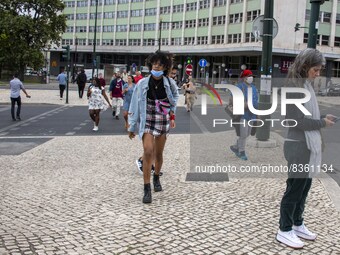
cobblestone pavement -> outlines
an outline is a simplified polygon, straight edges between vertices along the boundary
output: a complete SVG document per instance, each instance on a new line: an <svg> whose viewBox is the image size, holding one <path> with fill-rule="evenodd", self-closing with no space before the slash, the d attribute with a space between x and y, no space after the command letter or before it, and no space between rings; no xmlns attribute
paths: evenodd
<svg viewBox="0 0 340 255"><path fill-rule="evenodd" d="M315 178L306 207L305 223L320 235L315 242L306 241L304 250L295 251L280 244L274 239L278 226L279 206L285 187L285 179L233 178L228 182L219 183L205 182L185 182L185 175L189 168L189 135L170 135L165 150L162 182L164 191L153 194L153 204L147 205L141 203L143 189L142 178L137 172L134 161L141 153L141 143L136 139L131 141L125 136L92 136L84 137L57 137L18 156L0 156L0 254L173 254L323 254L340 254L340 215L327 194L321 181ZM284 164L281 147L267 149L249 149L249 158L257 156L256 163L268 162ZM225 159L239 166L244 162L238 161L232 153L225 149ZM233 136L233 132L226 132L227 141Z"/></svg>

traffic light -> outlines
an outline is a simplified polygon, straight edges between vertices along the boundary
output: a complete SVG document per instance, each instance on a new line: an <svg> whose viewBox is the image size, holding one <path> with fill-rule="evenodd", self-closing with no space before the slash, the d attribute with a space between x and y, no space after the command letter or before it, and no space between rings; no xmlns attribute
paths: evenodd
<svg viewBox="0 0 340 255"><path fill-rule="evenodd" d="M62 52L62 56L66 61L67 62L71 61L70 60L70 46L68 45L66 46L62 46L63 50L64 49L66 50Z"/></svg>
<svg viewBox="0 0 340 255"><path fill-rule="evenodd" d="M191 64L192 62L191 58L189 57L187 57L186 64Z"/></svg>

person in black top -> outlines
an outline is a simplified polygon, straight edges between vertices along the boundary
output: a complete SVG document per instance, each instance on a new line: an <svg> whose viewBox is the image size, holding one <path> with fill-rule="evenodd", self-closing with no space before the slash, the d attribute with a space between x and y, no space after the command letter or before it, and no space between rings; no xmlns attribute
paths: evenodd
<svg viewBox="0 0 340 255"><path fill-rule="evenodd" d="M82 98L83 96L85 86L87 79L87 77L83 68L80 73L78 75L76 79L77 84L78 86L78 90L79 98Z"/></svg>

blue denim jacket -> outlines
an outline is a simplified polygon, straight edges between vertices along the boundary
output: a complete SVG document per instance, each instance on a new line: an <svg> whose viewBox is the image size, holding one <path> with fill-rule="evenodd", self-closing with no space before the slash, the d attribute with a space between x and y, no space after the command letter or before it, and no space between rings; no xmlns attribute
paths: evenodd
<svg viewBox="0 0 340 255"><path fill-rule="evenodd" d="M252 99L253 105L255 109L258 109L258 93L256 88L254 84L251 84L253 98ZM236 86L243 92L245 101L248 102L248 87L243 81ZM244 115L240 118L247 120L247 121L257 119L257 116L249 111L250 110L246 109Z"/></svg>
<svg viewBox="0 0 340 255"><path fill-rule="evenodd" d="M149 85L150 76L139 81L133 93L130 105L128 117L129 128L128 129L129 132L136 132L137 123L139 120L139 138L142 139L144 132L146 121L147 96L147 92L149 89ZM163 77L163 81L165 89L166 94L171 106L170 107L170 111L176 112L176 108L177 102L179 97L178 88L175 81L171 78Z"/></svg>

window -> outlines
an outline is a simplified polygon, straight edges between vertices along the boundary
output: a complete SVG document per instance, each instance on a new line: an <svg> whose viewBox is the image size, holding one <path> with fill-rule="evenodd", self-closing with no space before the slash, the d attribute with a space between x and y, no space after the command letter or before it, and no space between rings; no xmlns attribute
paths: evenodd
<svg viewBox="0 0 340 255"><path fill-rule="evenodd" d="M208 43L208 37L206 36L200 36L202 37L197 37L197 44L200 45L204 45Z"/></svg>
<svg viewBox="0 0 340 255"><path fill-rule="evenodd" d="M116 3L116 1L114 0L104 0L104 5L112 5Z"/></svg>
<svg viewBox="0 0 340 255"><path fill-rule="evenodd" d="M223 44L224 42L224 35L214 35L216 36L212 36L212 44Z"/></svg>
<svg viewBox="0 0 340 255"><path fill-rule="evenodd" d="M127 30L127 25L117 25L116 28L116 32L126 32Z"/></svg>
<svg viewBox="0 0 340 255"><path fill-rule="evenodd" d="M87 13L80 13L76 14L76 19L79 20L87 20L88 18L88 17Z"/></svg>
<svg viewBox="0 0 340 255"><path fill-rule="evenodd" d="M199 19L198 22L198 26L200 27L204 26L208 26L209 24L209 18L201 18L203 19Z"/></svg>
<svg viewBox="0 0 340 255"><path fill-rule="evenodd" d="M77 45L85 46L86 44L86 39L82 39L78 38L77 41Z"/></svg>
<svg viewBox="0 0 340 255"><path fill-rule="evenodd" d="M242 22L243 14L244 13L235 13L237 14L233 14L229 15L229 23L240 23Z"/></svg>
<svg viewBox="0 0 340 255"><path fill-rule="evenodd" d="M88 1L77 1L77 7L87 7L87 5Z"/></svg>
<svg viewBox="0 0 340 255"><path fill-rule="evenodd" d="M83 32L87 32L87 27L85 26L76 26L76 32L83 33Z"/></svg>
<svg viewBox="0 0 340 255"><path fill-rule="evenodd" d="M329 42L329 36L325 35L320 35L321 37L321 45L325 45L328 46Z"/></svg>
<svg viewBox="0 0 340 255"><path fill-rule="evenodd" d="M169 30L171 25L171 23L161 23L161 26L162 30Z"/></svg>
<svg viewBox="0 0 340 255"><path fill-rule="evenodd" d="M202 0L198 3L200 4L200 9L203 9L211 7L210 6L210 0Z"/></svg>
<svg viewBox="0 0 340 255"><path fill-rule="evenodd" d="M140 24L133 24L131 25L130 26L130 31L141 31L142 29L142 25Z"/></svg>
<svg viewBox="0 0 340 255"><path fill-rule="evenodd" d="M131 0L131 3L143 2L145 0Z"/></svg>
<svg viewBox="0 0 340 255"><path fill-rule="evenodd" d="M114 25L105 25L107 26L103 26L103 32L114 32Z"/></svg>
<svg viewBox="0 0 340 255"><path fill-rule="evenodd" d="M66 32L69 33L73 33L74 29L74 27L73 26L69 26L66 28Z"/></svg>
<svg viewBox="0 0 340 255"><path fill-rule="evenodd" d="M216 7L221 6L225 6L226 4L226 0L214 0L214 6Z"/></svg>
<svg viewBox="0 0 340 255"><path fill-rule="evenodd" d="M132 17L136 17L143 16L144 15L144 11L141 9L137 9L139 10L131 10L131 15Z"/></svg>
<svg viewBox="0 0 340 255"><path fill-rule="evenodd" d="M304 33L303 43L308 43L308 33Z"/></svg>
<svg viewBox="0 0 340 255"><path fill-rule="evenodd" d="M118 11L117 14L117 18L124 18L128 17L128 11L127 10L125 11Z"/></svg>
<svg viewBox="0 0 340 255"><path fill-rule="evenodd" d="M118 46L126 46L127 42L127 40L125 39L116 39L115 42L116 42L115 45Z"/></svg>
<svg viewBox="0 0 340 255"><path fill-rule="evenodd" d="M65 1L64 4L65 2L65 7L75 7L75 1Z"/></svg>
<svg viewBox="0 0 340 255"><path fill-rule="evenodd" d="M95 32L95 26L89 26L89 32ZM97 25L96 32L101 32L101 28L102 27L98 26Z"/></svg>
<svg viewBox="0 0 340 255"><path fill-rule="evenodd" d="M195 39L195 37L185 37L184 40L184 45L194 45Z"/></svg>
<svg viewBox="0 0 340 255"><path fill-rule="evenodd" d="M148 8L150 9L145 9L145 16L154 16L158 13L157 12L156 8Z"/></svg>
<svg viewBox="0 0 340 255"><path fill-rule="evenodd" d="M196 25L196 20L188 20L186 21L185 22L185 27L188 28L194 28Z"/></svg>
<svg viewBox="0 0 340 255"><path fill-rule="evenodd" d="M74 18L74 14L67 14L66 16L67 20L73 20Z"/></svg>
<svg viewBox="0 0 340 255"><path fill-rule="evenodd" d="M167 14L171 13L171 6L167 6L163 7L160 7L160 14Z"/></svg>
<svg viewBox="0 0 340 255"><path fill-rule="evenodd" d="M260 10L254 10L252 11L248 11L247 14L247 21L252 21L260 15Z"/></svg>
<svg viewBox="0 0 340 255"><path fill-rule="evenodd" d="M241 41L241 34L230 34L229 33L227 42L230 43L240 43Z"/></svg>
<svg viewBox="0 0 340 255"><path fill-rule="evenodd" d="M336 24L340 24L340 14L336 14Z"/></svg>
<svg viewBox="0 0 340 255"><path fill-rule="evenodd" d="M90 19L95 19L96 18L95 13L90 13ZM101 15L103 15L101 13L97 13L97 19L101 19Z"/></svg>
<svg viewBox="0 0 340 255"><path fill-rule="evenodd" d="M220 16L216 17L213 17L213 25L224 25L226 20L226 16Z"/></svg>
<svg viewBox="0 0 340 255"><path fill-rule="evenodd" d="M231 4L236 3L241 3L244 1L242 0L230 0L230 2Z"/></svg>
<svg viewBox="0 0 340 255"><path fill-rule="evenodd" d="M197 2L192 2L194 3L187 3L186 6L186 11L195 11L197 8Z"/></svg>
<svg viewBox="0 0 340 255"><path fill-rule="evenodd" d="M169 43L169 39L167 38L162 38L161 41L161 45L168 45Z"/></svg>
<svg viewBox="0 0 340 255"><path fill-rule="evenodd" d="M177 21L179 22L172 22L172 29L181 29L182 27L182 21Z"/></svg>
<svg viewBox="0 0 340 255"><path fill-rule="evenodd" d="M141 40L139 39L129 39L129 45L132 46L140 46L141 42Z"/></svg>
<svg viewBox="0 0 340 255"><path fill-rule="evenodd" d="M148 24L144 24L144 31L151 31L156 29L156 24L154 23L146 23Z"/></svg>
<svg viewBox="0 0 340 255"><path fill-rule="evenodd" d="M333 62L332 76L335 77L340 77L340 62Z"/></svg>
<svg viewBox="0 0 340 255"><path fill-rule="evenodd" d="M177 37L178 38L171 38L171 45L181 45L181 38Z"/></svg>
<svg viewBox="0 0 340 255"><path fill-rule="evenodd" d="M308 10L307 8L305 15L305 20L310 20L311 10Z"/></svg>
<svg viewBox="0 0 340 255"><path fill-rule="evenodd" d="M181 5L174 5L173 8L173 13L183 12L184 10L184 4L179 4Z"/></svg>
<svg viewBox="0 0 340 255"><path fill-rule="evenodd" d="M101 61L102 63L111 64L113 63L113 55L111 54L101 54ZM111 40L112 42L112 46L113 44L113 40Z"/></svg>
<svg viewBox="0 0 340 255"><path fill-rule="evenodd" d="M120 4L124 4L129 3L129 0L118 0L119 5Z"/></svg>
<svg viewBox="0 0 340 255"><path fill-rule="evenodd" d="M257 42L258 40L254 37L252 33L246 33L245 36L245 42Z"/></svg>
<svg viewBox="0 0 340 255"><path fill-rule="evenodd" d="M335 37L334 46L336 47L340 47L340 37Z"/></svg>
<svg viewBox="0 0 340 255"><path fill-rule="evenodd" d="M94 45L94 39L89 39L88 41L88 45ZM97 39L96 41L96 45L100 45L100 39Z"/></svg>
<svg viewBox="0 0 340 255"><path fill-rule="evenodd" d="M74 40L70 39L62 39L62 40L61 44L64 45L72 45L72 41Z"/></svg>
<svg viewBox="0 0 340 255"><path fill-rule="evenodd" d="M153 46L154 44L154 39L144 39L143 41L143 45L146 46Z"/></svg>
<svg viewBox="0 0 340 255"><path fill-rule="evenodd" d="M113 45L113 40L109 39L103 39L102 41L102 45L106 46L104 45L110 45L108 46Z"/></svg>
<svg viewBox="0 0 340 255"><path fill-rule="evenodd" d="M327 23L330 23L331 21L331 13L327 12L321 12L321 20L320 18L321 22Z"/></svg>
<svg viewBox="0 0 340 255"><path fill-rule="evenodd" d="M104 19L111 19L115 17L115 13L113 12L104 12Z"/></svg>
<svg viewBox="0 0 340 255"><path fill-rule="evenodd" d="M92 6L96 6L96 0L91 0L90 5ZM101 6L102 4L102 0L98 0L98 6Z"/></svg>

